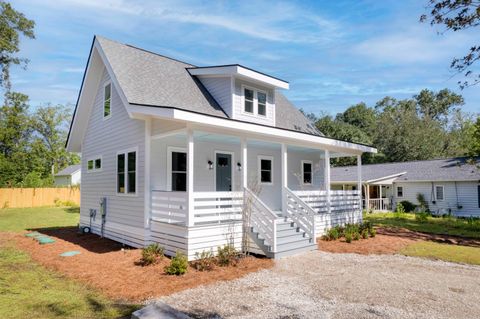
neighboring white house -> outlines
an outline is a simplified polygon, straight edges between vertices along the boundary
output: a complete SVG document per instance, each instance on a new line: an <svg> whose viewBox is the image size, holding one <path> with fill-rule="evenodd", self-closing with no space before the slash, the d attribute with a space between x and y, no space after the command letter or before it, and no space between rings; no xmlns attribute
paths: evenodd
<svg viewBox="0 0 480 319"><path fill-rule="evenodd" d="M374 148L324 137L298 109L294 107L280 91L290 88L288 82L237 64L205 67L199 67L134 47L95 36L67 141L67 150L82 153L81 226L112 239L137 247L156 242L164 246L168 255L180 250L193 260L195 253L231 243L240 248L244 223L248 223L248 232L254 252L276 257L316 248L315 239L334 224L361 221L361 199L357 191L330 192L330 157L359 156L365 152L377 152ZM357 168L357 182L361 181L361 160ZM248 210L250 216L241 215Z"/></svg>
<svg viewBox="0 0 480 319"><path fill-rule="evenodd" d="M68 186L79 185L81 182L81 165L79 164L77 165L72 165L67 167L56 174L55 173L54 180L54 184L57 186Z"/></svg>
<svg viewBox="0 0 480 319"><path fill-rule="evenodd" d="M475 216L480 217L480 157L473 159L462 157L460 158L453 158L406 162L364 165L362 169L364 207L375 210L393 210L399 202L407 200L418 206L419 203L417 199L418 194L422 194L427 202L430 210L437 214L446 214L451 213L457 216ZM338 167L332 168L332 189L349 189L356 187L355 176L355 167Z"/></svg>

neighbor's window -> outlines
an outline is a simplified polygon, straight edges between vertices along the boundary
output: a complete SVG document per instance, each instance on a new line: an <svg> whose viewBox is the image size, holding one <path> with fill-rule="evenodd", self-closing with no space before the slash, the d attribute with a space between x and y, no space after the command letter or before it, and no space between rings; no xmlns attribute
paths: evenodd
<svg viewBox="0 0 480 319"><path fill-rule="evenodd" d="M258 114L264 116L266 116L266 94L262 92L257 92L258 110Z"/></svg>
<svg viewBox="0 0 480 319"><path fill-rule="evenodd" d="M108 83L104 88L104 95L103 112L103 116L106 117L110 116L111 112L111 83Z"/></svg>
<svg viewBox="0 0 480 319"><path fill-rule="evenodd" d="M401 186L397 186L397 197L402 198L403 196L403 187Z"/></svg>
<svg viewBox="0 0 480 319"><path fill-rule="evenodd" d="M129 152L117 154L117 192L123 194L136 194L136 152L134 151Z"/></svg>
<svg viewBox="0 0 480 319"><path fill-rule="evenodd" d="M273 182L272 174L273 162L273 158L269 157L259 157L259 171L260 183L263 184L272 184Z"/></svg>
<svg viewBox="0 0 480 319"><path fill-rule="evenodd" d="M244 103L245 103L244 107L244 111L248 113L253 113L254 101L254 91L250 89L245 88L244 91Z"/></svg>
<svg viewBox="0 0 480 319"><path fill-rule="evenodd" d="M171 157L171 186L171 191L186 191L187 185L187 154L184 152L173 152L172 150Z"/></svg>
<svg viewBox="0 0 480 319"><path fill-rule="evenodd" d="M303 184L312 184L312 162L310 161L302 161L302 172Z"/></svg>
<svg viewBox="0 0 480 319"><path fill-rule="evenodd" d="M93 158L88 160L87 163L87 171L92 172L101 170L102 166L102 161L101 157L95 157Z"/></svg>
<svg viewBox="0 0 480 319"><path fill-rule="evenodd" d="M435 186L435 196L436 200L442 201L443 199L444 201L444 186Z"/></svg>

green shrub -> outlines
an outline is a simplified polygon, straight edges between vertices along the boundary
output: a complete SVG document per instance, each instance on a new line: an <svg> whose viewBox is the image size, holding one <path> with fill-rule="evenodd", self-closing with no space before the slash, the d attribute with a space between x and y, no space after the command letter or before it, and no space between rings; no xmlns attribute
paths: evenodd
<svg viewBox="0 0 480 319"><path fill-rule="evenodd" d="M403 200L405 201L401 201L400 203L403 207L404 208L404 212L414 212L416 208L416 205L410 202L411 201Z"/></svg>
<svg viewBox="0 0 480 319"><path fill-rule="evenodd" d="M164 248L160 246L156 243L154 243L142 249L142 257L140 263L145 266L157 263L159 259L163 258L164 254Z"/></svg>
<svg viewBox="0 0 480 319"><path fill-rule="evenodd" d="M396 207L396 209L394 213L394 218L397 219L401 219L403 216L405 212L405 211L404 207L402 203L398 203Z"/></svg>
<svg viewBox="0 0 480 319"><path fill-rule="evenodd" d="M195 257L196 255L196 259L193 263L193 265L197 270L201 271L205 271L212 270L215 262L215 259L212 251L208 250L205 250L200 253L196 251Z"/></svg>
<svg viewBox="0 0 480 319"><path fill-rule="evenodd" d="M328 229L326 236L325 236L327 240L331 241L336 240L340 237L340 235L337 228L335 227Z"/></svg>
<svg viewBox="0 0 480 319"><path fill-rule="evenodd" d="M359 232L355 232L353 235L353 239L356 240L360 240L361 238L361 236Z"/></svg>
<svg viewBox="0 0 480 319"><path fill-rule="evenodd" d="M219 265L222 266L226 266L231 265L236 263L238 257L238 253L235 248L231 245L226 245L222 248L223 247L218 247L218 253L217 260Z"/></svg>
<svg viewBox="0 0 480 319"><path fill-rule="evenodd" d="M369 233L368 229L363 229L361 233L362 238L364 239L368 239L369 235Z"/></svg>
<svg viewBox="0 0 480 319"><path fill-rule="evenodd" d="M352 241L352 237L353 237L351 233L346 233L345 236L345 240L347 243L351 243Z"/></svg>
<svg viewBox="0 0 480 319"><path fill-rule="evenodd" d="M370 231L370 235L372 238L376 236L376 229L374 228L373 227Z"/></svg>
<svg viewBox="0 0 480 319"><path fill-rule="evenodd" d="M424 223L422 222L427 222L429 214L427 212L421 211L422 212L417 212L415 215L415 220Z"/></svg>
<svg viewBox="0 0 480 319"><path fill-rule="evenodd" d="M170 265L166 266L165 269L165 273L169 275L182 275L186 273L188 269L188 261L187 257L180 252L177 251L175 256L171 260Z"/></svg>

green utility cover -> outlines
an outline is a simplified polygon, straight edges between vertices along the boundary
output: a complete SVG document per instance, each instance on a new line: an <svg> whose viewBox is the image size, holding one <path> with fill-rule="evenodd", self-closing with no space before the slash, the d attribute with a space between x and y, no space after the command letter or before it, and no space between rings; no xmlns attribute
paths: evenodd
<svg viewBox="0 0 480 319"><path fill-rule="evenodd" d="M54 243L55 241L55 240L49 237L45 236L41 237L38 237L36 238L40 244L45 244Z"/></svg>
<svg viewBox="0 0 480 319"><path fill-rule="evenodd" d="M74 256L80 254L80 251L69 251L65 252L61 254L60 255L60 256L65 257L69 257Z"/></svg>
<svg viewBox="0 0 480 319"><path fill-rule="evenodd" d="M36 232L31 232L24 235L27 237L37 237L42 235L40 233L35 231Z"/></svg>

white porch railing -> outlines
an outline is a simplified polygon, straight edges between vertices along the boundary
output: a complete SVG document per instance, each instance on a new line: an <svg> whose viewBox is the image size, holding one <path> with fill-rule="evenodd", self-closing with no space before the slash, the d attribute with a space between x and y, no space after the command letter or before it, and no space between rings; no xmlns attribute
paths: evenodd
<svg viewBox="0 0 480 319"><path fill-rule="evenodd" d="M330 211L331 213L356 210L360 209L359 192L355 190L349 191L344 191L341 190L337 191L330 191ZM326 191L302 191L292 191L296 195L308 205L318 213L328 213L328 200Z"/></svg>
<svg viewBox="0 0 480 319"><path fill-rule="evenodd" d="M250 212L249 216L250 222L250 226L253 226L255 230L266 240L263 242L271 247L271 252L275 253L277 250L277 238L276 234L277 230L277 224L278 216L268 208L269 207L255 195L252 191L247 188L244 188L245 196L245 204L249 206Z"/></svg>
<svg viewBox="0 0 480 319"><path fill-rule="evenodd" d="M243 192L193 192L194 206L194 220L193 224L195 225L219 223L236 220L242 220L243 198Z"/></svg>
<svg viewBox="0 0 480 319"><path fill-rule="evenodd" d="M177 192L153 190L151 193L151 216L152 220L174 224L186 224L188 216L188 198L186 192Z"/></svg>
<svg viewBox="0 0 480 319"><path fill-rule="evenodd" d="M316 212L310 205L306 203L289 189L287 188L284 189L285 193L284 201L285 212L300 228L312 238L314 239L316 238L315 227L315 218Z"/></svg>
<svg viewBox="0 0 480 319"><path fill-rule="evenodd" d="M368 210L381 211L388 211L392 209L390 199L388 198L374 198L368 200Z"/></svg>

